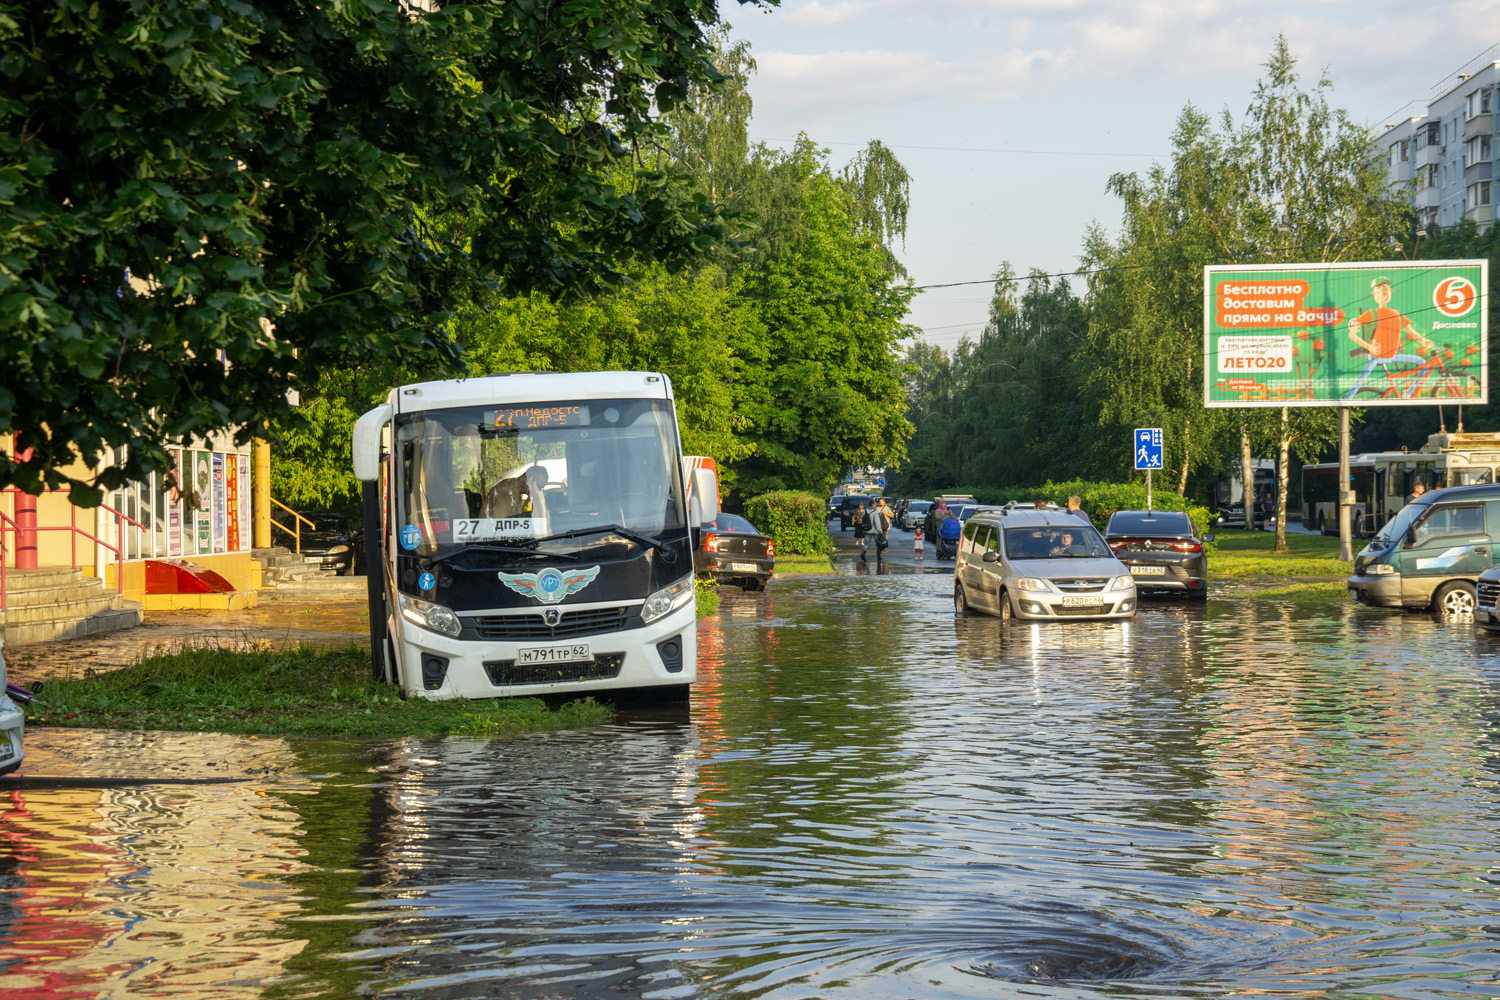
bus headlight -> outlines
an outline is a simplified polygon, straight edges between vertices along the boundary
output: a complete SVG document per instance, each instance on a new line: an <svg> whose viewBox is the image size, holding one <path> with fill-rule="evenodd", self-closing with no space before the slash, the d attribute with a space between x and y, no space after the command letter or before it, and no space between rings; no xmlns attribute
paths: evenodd
<svg viewBox="0 0 1500 1000"><path fill-rule="evenodd" d="M686 605L693 600L694 592L694 579L690 576L658 591L649 596L644 603L641 614L643 623L648 624Z"/></svg>
<svg viewBox="0 0 1500 1000"><path fill-rule="evenodd" d="M401 614L406 620L435 632L455 637L461 633L462 627L455 613L447 607L399 594L399 603Z"/></svg>

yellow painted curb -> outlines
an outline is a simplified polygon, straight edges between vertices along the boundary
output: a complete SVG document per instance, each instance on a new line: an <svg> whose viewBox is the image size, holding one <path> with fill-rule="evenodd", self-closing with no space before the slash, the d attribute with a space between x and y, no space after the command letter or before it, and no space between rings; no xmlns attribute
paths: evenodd
<svg viewBox="0 0 1500 1000"><path fill-rule="evenodd" d="M239 610L256 607L258 603L258 596L255 592L241 591L221 594L147 594L142 598L145 611L208 610Z"/></svg>

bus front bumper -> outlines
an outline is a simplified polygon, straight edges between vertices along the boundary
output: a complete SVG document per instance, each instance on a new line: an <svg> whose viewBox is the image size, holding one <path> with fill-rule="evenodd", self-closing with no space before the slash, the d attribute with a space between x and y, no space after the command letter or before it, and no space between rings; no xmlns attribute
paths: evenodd
<svg viewBox="0 0 1500 1000"><path fill-rule="evenodd" d="M691 603L643 627L555 641L516 642L455 639L419 628L405 627L401 640L401 683L407 697L442 699L511 697L692 684L696 679L696 602Z"/></svg>

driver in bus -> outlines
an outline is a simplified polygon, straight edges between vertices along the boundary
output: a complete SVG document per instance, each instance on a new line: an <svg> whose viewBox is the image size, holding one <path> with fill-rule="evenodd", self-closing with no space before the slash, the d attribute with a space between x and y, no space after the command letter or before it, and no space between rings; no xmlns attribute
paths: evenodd
<svg viewBox="0 0 1500 1000"><path fill-rule="evenodd" d="M521 474L500 480L487 492L484 516L501 518L514 517L527 517L540 518L546 516L546 505L543 493L549 479L546 469L538 464L528 468Z"/></svg>

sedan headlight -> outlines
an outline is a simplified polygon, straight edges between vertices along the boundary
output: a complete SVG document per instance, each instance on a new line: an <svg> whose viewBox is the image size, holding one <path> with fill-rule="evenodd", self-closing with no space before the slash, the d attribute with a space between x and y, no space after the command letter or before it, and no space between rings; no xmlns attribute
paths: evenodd
<svg viewBox="0 0 1500 1000"><path fill-rule="evenodd" d="M1110 590L1126 590L1132 588L1134 585L1133 577L1129 575L1123 575L1115 578L1111 586Z"/></svg>
<svg viewBox="0 0 1500 1000"><path fill-rule="evenodd" d="M1039 578L1020 578L1015 582L1018 589L1029 591L1051 591L1052 588L1046 579Z"/></svg>
<svg viewBox="0 0 1500 1000"><path fill-rule="evenodd" d="M339 544L341 545L336 545L327 550L329 554L341 554L350 551L350 546L346 544Z"/></svg>
<svg viewBox="0 0 1500 1000"><path fill-rule="evenodd" d="M690 603L694 596L694 579L690 576L650 595L646 600L642 608L642 622L648 624Z"/></svg>
<svg viewBox="0 0 1500 1000"><path fill-rule="evenodd" d="M456 614L447 607L400 594L399 599L400 612L403 618L417 625L442 634L456 637L462 632L462 626Z"/></svg>
<svg viewBox="0 0 1500 1000"><path fill-rule="evenodd" d="M1383 563L1373 563L1364 567L1362 571L1365 575L1375 576L1380 575L1388 575L1395 572L1394 568L1391 564Z"/></svg>

